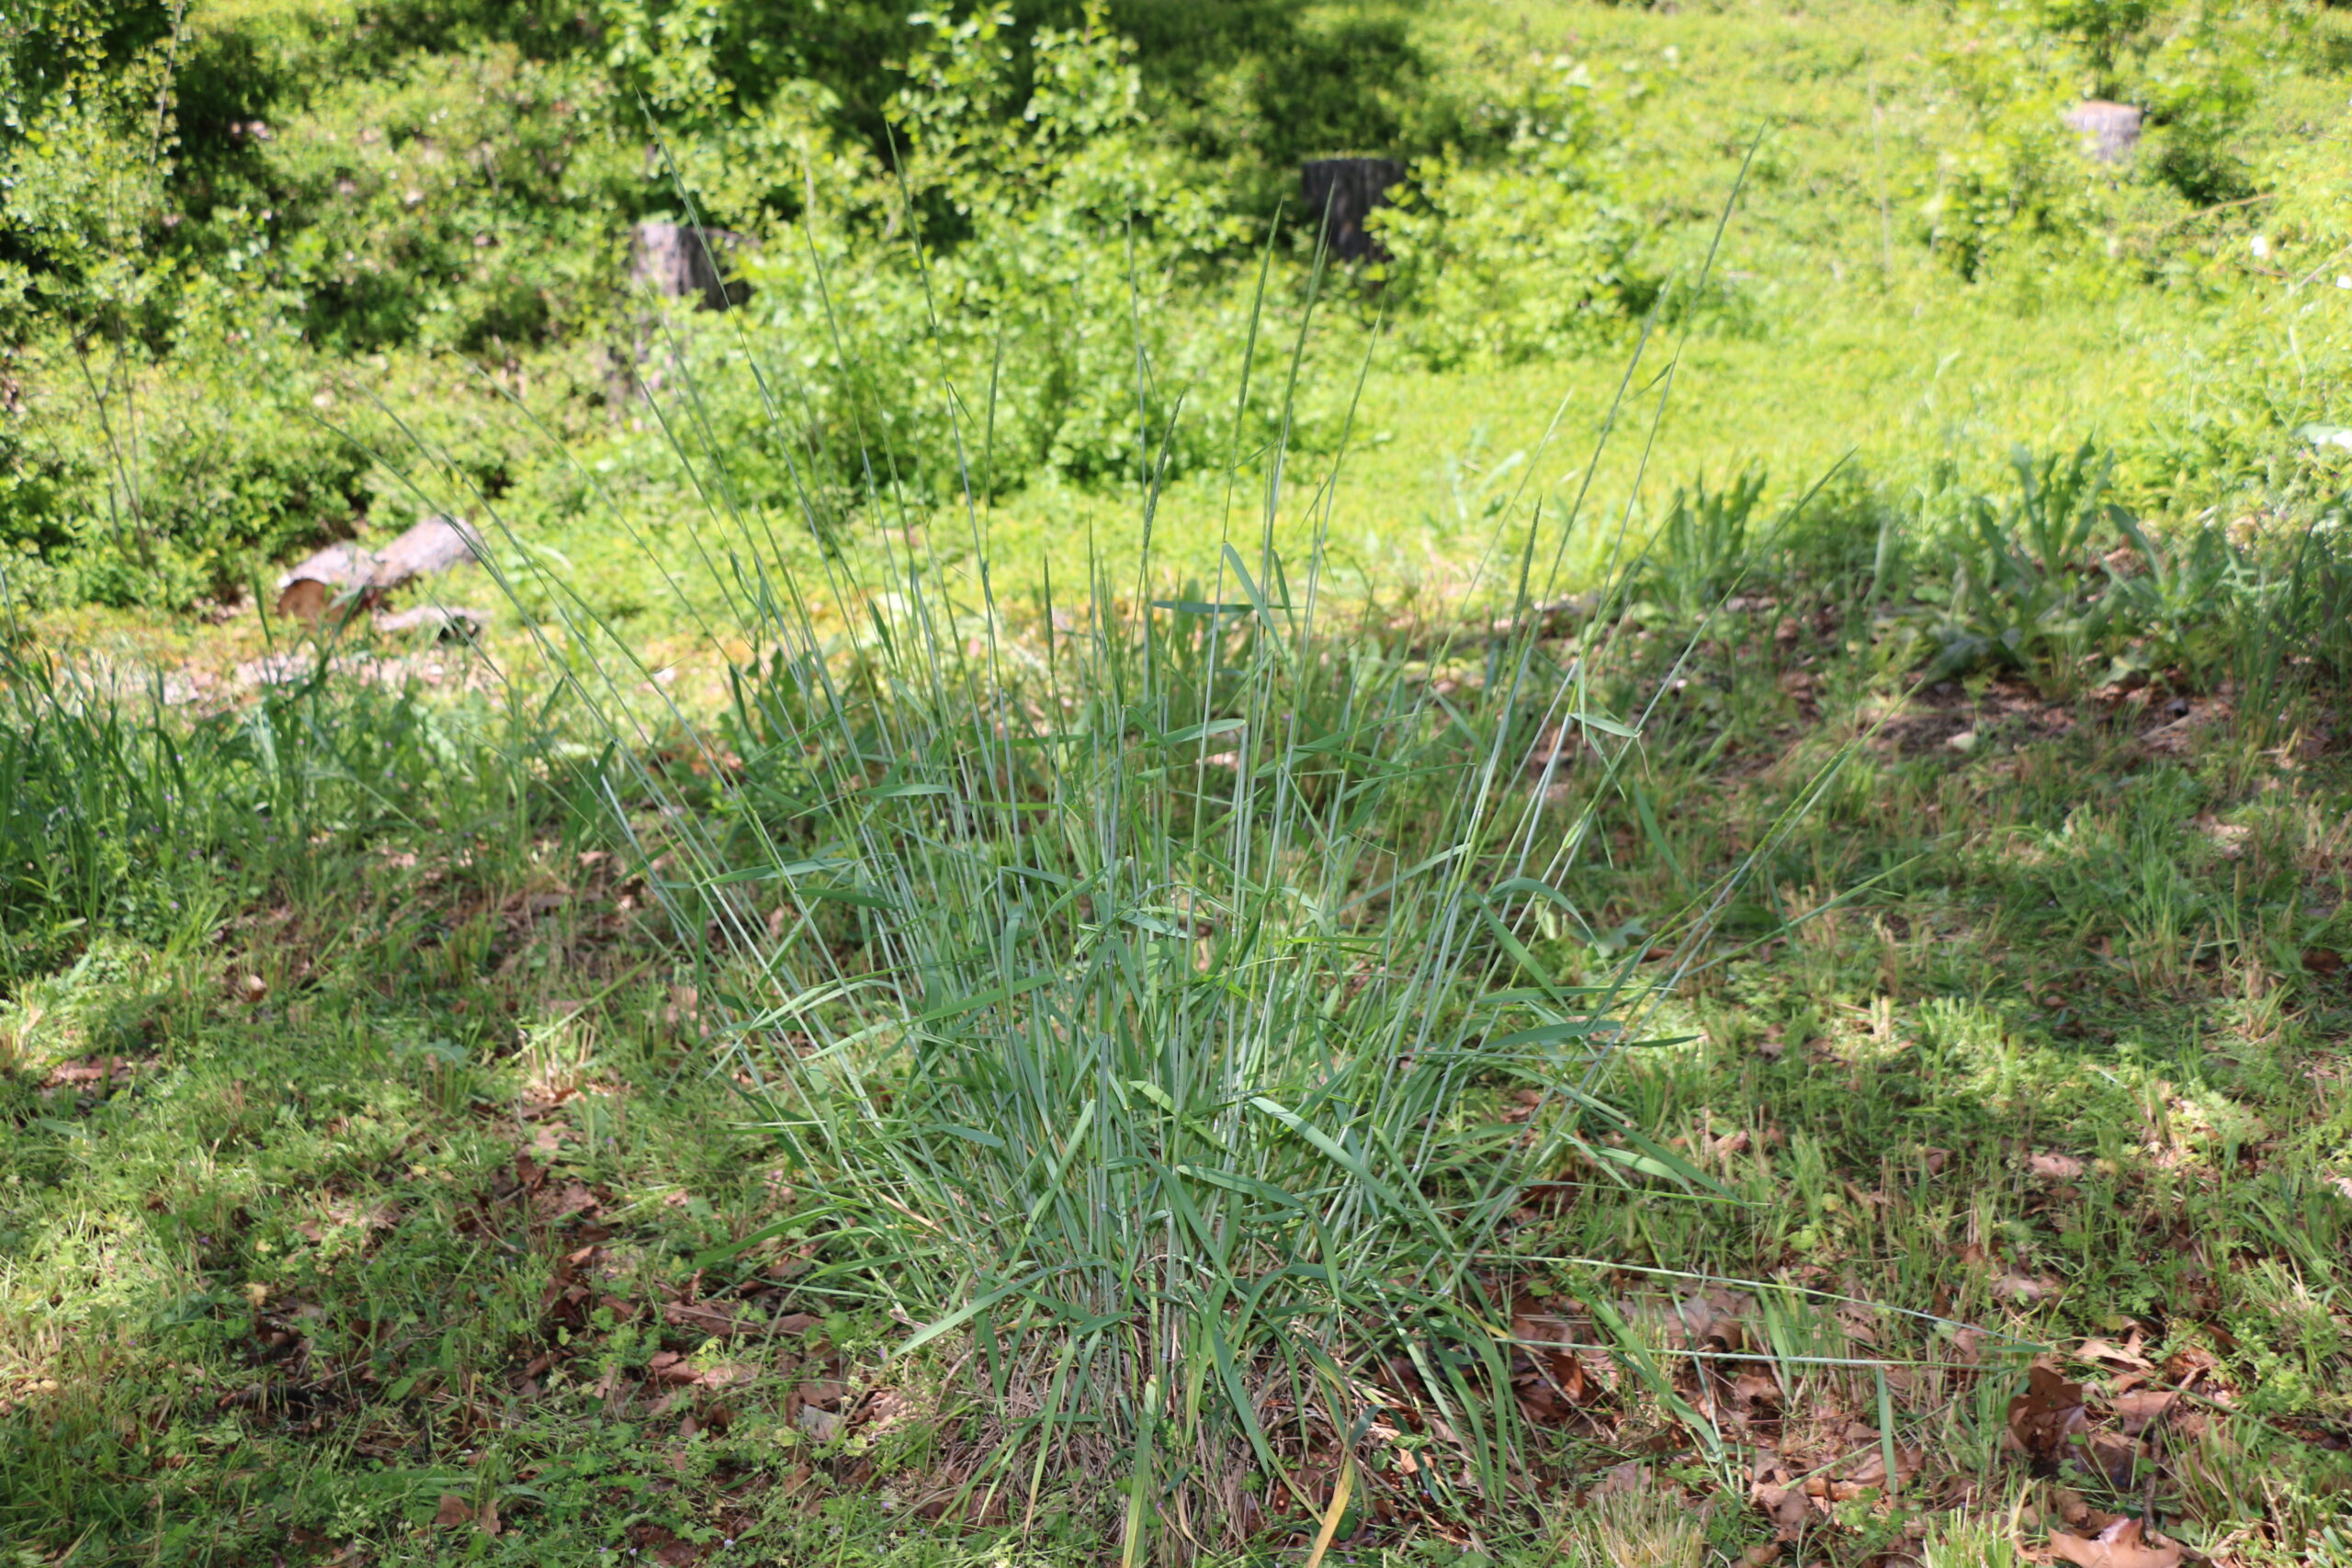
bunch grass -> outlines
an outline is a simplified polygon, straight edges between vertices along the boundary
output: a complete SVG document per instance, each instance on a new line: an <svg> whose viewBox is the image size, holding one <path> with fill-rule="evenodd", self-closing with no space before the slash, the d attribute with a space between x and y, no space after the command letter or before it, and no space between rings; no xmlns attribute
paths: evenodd
<svg viewBox="0 0 2352 1568"><path fill-rule="evenodd" d="M1619 520L1604 522L1615 587L1578 641L1549 644L1534 604L1583 523L1577 509L1498 506L1475 590L1442 620L1389 626L1326 592L1346 452L1301 486L1283 443L1226 460L1224 541L1198 581L1173 580L1150 552L1158 475L1143 474L1136 577L1116 582L1095 557L1079 593L1016 614L995 596L984 493L1001 387L964 389L822 461L869 479L862 540L812 488L788 520L738 502L719 450L697 443L706 393L684 357L662 425L708 508L695 555L729 620L704 625L735 657L725 717L705 725L672 703L613 629L529 552L509 593L557 607L532 635L605 738L607 817L694 953L756 1123L783 1145L806 1205L729 1256L820 1223L823 1262L799 1288L888 1307L911 1329L896 1355L945 1357L978 1402L952 1445L964 1507L1034 1519L1046 1477L1093 1477L1130 1562L1238 1545L1279 1514L1312 1525L1319 1558L1351 1497L1486 1533L1521 1517L1535 1483L1510 1391L1508 1311L1480 1261L1532 1186L1577 1161L1627 1187L1728 1202L1729 1193L1601 1098L1606 1068L1643 1034L1659 992L1633 979L1638 951L1598 982L1571 985L1530 949L1536 931L1589 922L1558 883L1586 850L1608 783L1566 810L1555 785L1565 761L1605 782L1634 766L1645 713L1603 705L1624 588L1641 566ZM931 441L967 476L958 568L915 517L891 518L909 441ZM1278 346L1261 280L1233 400L1272 376L1291 405L1314 323L1316 289ZM1164 450L1194 393L1162 394L1140 337L1135 361L1136 428ZM1652 917L1695 954L1748 865ZM1382 1450L1397 1416L1443 1434L1452 1457L1398 1473ZM645 744L660 723L698 761L691 801ZM1303 557L1276 547L1283 518L1309 532ZM743 344L763 400L791 398ZM1498 1116L1514 1091L1542 1107L1522 1124ZM778 538L796 525L818 538L814 558Z"/></svg>

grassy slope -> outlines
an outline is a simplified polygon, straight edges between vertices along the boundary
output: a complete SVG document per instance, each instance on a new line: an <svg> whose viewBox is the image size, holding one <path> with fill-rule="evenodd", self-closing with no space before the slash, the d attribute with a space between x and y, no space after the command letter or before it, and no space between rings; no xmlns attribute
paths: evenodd
<svg viewBox="0 0 2352 1568"><path fill-rule="evenodd" d="M1625 428L1646 434L1655 400L1642 394L1677 346L1684 351L1654 446L1620 435L1593 475L1583 538L1567 563L1577 579L1595 577L1618 516L1652 517L1670 487L1764 469L1776 497L1798 492L1841 459L1899 504L1923 488L1999 488L2012 445L2068 449L2088 436L2129 447L2154 425L2209 402L2223 360L2244 352L2226 306L2191 288L2145 288L2028 265L1969 286L1919 242L1935 165L1965 129L1935 57L1950 28L1933 8L1839 0L1792 7L1741 2L1667 11L1550 0L1484 0L1425 14L1433 50L1465 73L1540 53L1590 62L1610 95L1627 72L1647 84L1637 106L1619 111L1632 193L1656 221L1650 252L1695 273L1754 137L1764 134L1715 265L1735 304L1689 340L1655 344L1622 414ZM1627 364L1629 342L1611 338L1559 361L1430 372L1386 343L1364 357L1363 309L1335 300L1322 309L1305 397L1335 417L1368 363L1334 536L1334 563L1383 592L1455 591L1476 568L1486 502L1519 492L1558 508L1577 492ZM1047 571L1068 590L1099 562L1125 581L1141 544L1133 496L1046 484L1003 501L987 520L999 592L1018 604L1035 600ZM572 581L643 639L685 633L686 619L599 506L578 519L529 524L531 540L560 551ZM1154 554L1171 575L1213 572L1221 537L1256 537L1263 497L1207 473L1176 483L1159 505ZM260 638L250 618L163 636L137 616L85 609L53 616L62 637L166 652L220 669L253 655ZM2344 94L2340 78L2284 62L2267 77L2241 141L2250 162L2332 121ZM632 520L683 560L699 507L673 487L636 506ZM1328 464L1293 458L1278 534L1296 557L1313 526L1307 502ZM424 378L459 423L514 419L485 394L437 371ZM1262 376L1289 354L1297 302L1284 296L1270 310ZM636 436L623 471L665 472L666 438L646 421ZM968 530L953 508L931 530L953 566ZM487 604L494 588L458 581L453 599ZM543 451L551 476L566 460Z"/></svg>
<svg viewBox="0 0 2352 1568"><path fill-rule="evenodd" d="M602 1561L989 1562L995 1543L920 1524L930 1456L865 1397L888 1324L839 1314L782 1277L695 1269L695 1254L774 1215L758 1138L712 1135L738 1101L706 1068L692 998L671 989L678 958L637 905L543 821L484 839L479 807L434 800L422 826L283 860L232 909L220 942L98 942L0 1007L0 1533L46 1562ZM1882 875L1849 906L1700 977L1684 1004L1702 1043L1650 1057L1616 1087L1653 1132L1704 1153L1751 1206L1730 1216L1570 1184L1517 1233L1530 1306L1639 1297L1655 1280L1534 1260L1567 1256L1806 1280L1880 1303L1969 1318L2063 1346L2101 1433L2120 1434L2133 1393L2183 1386L2190 1396L2142 1446L2165 1518L2220 1557L2290 1559L2346 1496L2347 1077L2346 772L2326 713L2225 717L2143 742L2165 713L2065 710L1983 685L1903 710L1776 859L1768 899L1735 912L1735 937ZM1690 245L1736 165L1736 131L1765 111L1789 115L1726 254L1760 294L1761 333L1695 344L1651 469L1670 481L1758 461L1791 486L1847 451L1899 480L1942 456L1985 466L2007 441L2117 432L2175 386L2197 313L2162 297L2041 310L1884 255L1876 147L1937 134L1922 96L1932 15L1882 6L1676 14L1534 4L1489 8L1503 34L1601 55L1679 48L1684 67L1645 125L1647 152L1690 196L1671 243ZM1847 1463L1798 1514L1804 1559L1862 1562L1955 1506L2006 1536L2020 1507L2062 1521L2141 1495L2136 1476L2045 1475L1999 1438L2009 1381L1927 1368L1975 1355L1873 1315L1824 1314L1803 1325L1817 1351L1892 1350L1902 1508L1834 1486L1878 1449L1879 1393L1866 1373L1792 1372L1780 1389L1712 1385L1736 1465L1769 1449L1791 1488L1813 1463ZM1605 931L1672 901L1679 883L1753 843L1808 760L1888 702L1873 671L1804 627L1780 640L1761 623L1706 661L1681 741L1662 734L1644 779L1670 856L1631 810L1608 819L1611 863L1574 887ZM1376 370L1340 547L1387 582L1453 579L1483 472L1532 444L1564 390L1585 433L1621 367L1613 355L1472 377ZM1730 1557L1774 1530L1637 1390L1622 1346L1584 1359L1599 1393L1555 1417L1577 1473L1717 1500L1705 1532ZM1000 516L1001 574L1048 548L1068 581L1081 520L1124 539L1126 513L1086 498L1026 497ZM1218 506L1208 490L1174 498L1170 553L1204 563ZM1048 1531L1038 1555L1096 1562L1099 1542ZM1545 955L1570 968L1603 960L1564 934ZM1542 476L1583 460L1579 435Z"/></svg>
<svg viewBox="0 0 2352 1568"><path fill-rule="evenodd" d="M1832 0L1795 6L1735 1L1671 10L1538 0L1487 0L1444 8L1429 25L1463 70L1536 53L1589 62L1608 93L1612 73L1639 72L1649 90L1624 120L1633 187L1657 221L1652 251L1695 271L1754 138L1763 136L1716 264L1736 303L1736 329L1703 331L1690 345L1648 462L1649 505L1662 487L1763 468L1787 494L1846 457L1899 497L1944 465L1962 483L1987 484L2019 441L2045 448L2139 438L2158 416L2194 407L2223 344L2223 311L2191 289L2092 288L2032 269L1967 286L1919 243L1935 164L1962 133L1962 111L1933 61L1951 26L1937 7ZM1479 471L1523 455L1535 474L1530 495L1573 491L1625 367L1626 345L1611 342L1566 361L1429 373L1377 349L1350 463L1341 550L1377 581L1457 582L1476 546ZM1081 573L1086 522L1102 550L1131 559L1127 503L1049 492L1012 501L997 525L1002 575L1047 556L1059 581ZM2336 76L2284 68L2269 77L2241 141L2250 161L2334 120L2344 93ZM1220 487L1180 487L1160 513L1164 553L1187 561L1211 557L1223 515ZM1642 444L1621 440L1600 467L1591 496L1596 514L1614 518L1632 492ZM1344 388L1362 350L1352 344L1326 355L1326 387ZM1568 413L1548 451L1540 443L1563 399Z"/></svg>
<svg viewBox="0 0 2352 1568"><path fill-rule="evenodd" d="M1682 1004L1702 1043L1647 1056L1614 1090L1652 1132L1703 1156L1750 1207L1640 1201L1574 1173L1511 1235L1525 1334L1590 1338L1573 1409L1534 1401L1574 1476L1719 1499L1706 1537L1733 1557L1773 1530L1727 1483L1750 1463L1776 1489L1878 1453L1879 1397L1868 1373L1786 1364L1780 1382L1690 1385L1733 1448L1722 1467L1687 1448L1582 1301L1656 1302L1655 1277L1544 1260L1577 1257L1797 1281L2057 1344L2101 1434L2120 1433L2135 1388L2188 1391L2145 1452L2154 1479L2041 1471L2000 1438L2010 1379L1958 1371L1996 1351L1879 1312L1781 1309L1775 1354L1886 1355L1905 1503L1891 1514L1855 1484L1792 1507L1807 1557L1860 1563L1962 1507L2005 1532L2019 1508L2072 1520L2154 1494L2168 1529L2232 1562L2313 1538L2350 1487L2344 1263L2352 1227L2345 818L2352 779L2312 710L2240 722L2201 701L2183 723L2138 705L2061 710L2000 686L1946 690L1889 713L1864 670L1805 631L1777 641L1760 622L1704 663L1643 771L1664 839L1622 806L1602 818L1609 855L1568 888L1604 929L1673 902L1673 887L1749 846L1825 747L1884 716L1835 797L1804 822L1727 924L1735 942L1857 887L1853 900L1698 977ZM922 1523L936 1463L888 1400L934 1405L925 1368L878 1370L888 1325L793 1291L790 1248L769 1271L697 1268L695 1255L776 1213L758 1135L721 1134L736 1100L707 1071L694 998L669 985L678 957L642 919L642 894L526 816L481 818L491 790L418 827L281 857L210 945L99 943L6 1005L0 1492L6 1533L47 1562L298 1561L594 1562L633 1546L668 1561L984 1562L993 1540ZM1563 933L1546 955L1570 976L1608 957ZM1716 1334L1762 1336L1757 1305L1732 1299ZM1674 1343L1654 1316L1631 1343Z"/></svg>

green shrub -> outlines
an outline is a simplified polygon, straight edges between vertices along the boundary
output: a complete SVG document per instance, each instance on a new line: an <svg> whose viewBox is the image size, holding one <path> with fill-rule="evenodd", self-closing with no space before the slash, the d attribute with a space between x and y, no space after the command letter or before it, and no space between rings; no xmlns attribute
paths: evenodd
<svg viewBox="0 0 2352 1568"><path fill-rule="evenodd" d="M1966 120L1966 133L1940 157L1923 211L1929 241L1967 278L1978 277L2003 256L2016 254L2096 271L2113 260L2160 276L2165 259L2144 249L2147 234L2176 233L2201 210L2250 195L2252 175L2233 145L2255 102L2255 73L2282 29L2291 45L2300 25L2261 8L2119 0L1994 0L1963 7L1939 62ZM2126 164L2105 165L2090 157L2063 119L2069 107L2089 97L2128 102L2145 111L2143 140Z"/></svg>
<svg viewBox="0 0 2352 1568"><path fill-rule="evenodd" d="M532 62L506 44L464 53L409 56L379 75L338 85L266 130L246 206L269 209L271 245L261 265L313 345L360 350L409 343L505 359L517 349L599 328L612 312L612 290L627 244L626 196L643 181L643 152L617 137L610 87L600 72L575 64Z"/></svg>
<svg viewBox="0 0 2352 1568"><path fill-rule="evenodd" d="M1442 367L1485 356L1507 362L1589 346L1611 326L1647 310L1661 285L1636 255L1642 229L1636 211L1614 191L1609 164L1629 101L1604 97L1586 64L1561 59L1538 63L1531 72L1505 152L1498 159L1477 159L1453 150L1418 161L1400 200L1374 215L1370 224L1390 258L1379 273L1397 298L1400 338L1425 364Z"/></svg>
<svg viewBox="0 0 2352 1568"><path fill-rule="evenodd" d="M734 475L758 495L786 496L796 450L842 493L901 486L925 502L971 485L994 494L1046 473L1091 482L1180 474L1224 454L1235 438L1233 407L1220 397L1177 398L1231 364L1235 307L1218 308L1210 265L1246 232L1180 156L1148 135L1132 45L1104 28L1098 8L1078 30L1043 29L1027 39L1028 77L1016 71L1010 13L989 12L939 26L890 111L901 154L896 172L837 152L829 185L841 200L757 254L743 268L755 288L750 346L776 379L775 407L737 391L722 446L746 457ZM954 412L964 443L915 435L909 420L943 427ZM1155 422L1139 417L1139 395L1170 412Z"/></svg>

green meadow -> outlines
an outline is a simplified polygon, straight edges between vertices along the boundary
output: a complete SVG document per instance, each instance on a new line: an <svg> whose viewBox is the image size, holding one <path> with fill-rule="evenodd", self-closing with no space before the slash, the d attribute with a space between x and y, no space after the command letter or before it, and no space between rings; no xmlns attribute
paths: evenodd
<svg viewBox="0 0 2352 1568"><path fill-rule="evenodd" d="M1159 0L899 8L842 0L44 2L0 19L0 1537L24 1564L1505 1565L2168 1568L2352 1562L2352 23L2307 4ZM1302 194L1302 164L1390 159L1363 249ZM424 517L461 528L460 564L406 581L364 570ZM673 294L646 260L668 224L707 277ZM2110 157L2068 119L2089 102L2137 117Z"/></svg>

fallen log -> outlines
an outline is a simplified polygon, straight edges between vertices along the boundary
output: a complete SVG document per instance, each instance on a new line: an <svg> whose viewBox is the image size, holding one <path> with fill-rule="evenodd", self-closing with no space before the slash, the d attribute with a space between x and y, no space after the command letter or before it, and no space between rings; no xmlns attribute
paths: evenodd
<svg viewBox="0 0 2352 1568"><path fill-rule="evenodd" d="M348 605L360 610L374 610L390 592L419 577L441 572L481 554L481 537L469 526L449 517L435 516L423 520L377 552L365 551L350 542L328 546L297 566L278 580L277 614L315 623L332 608Z"/></svg>

